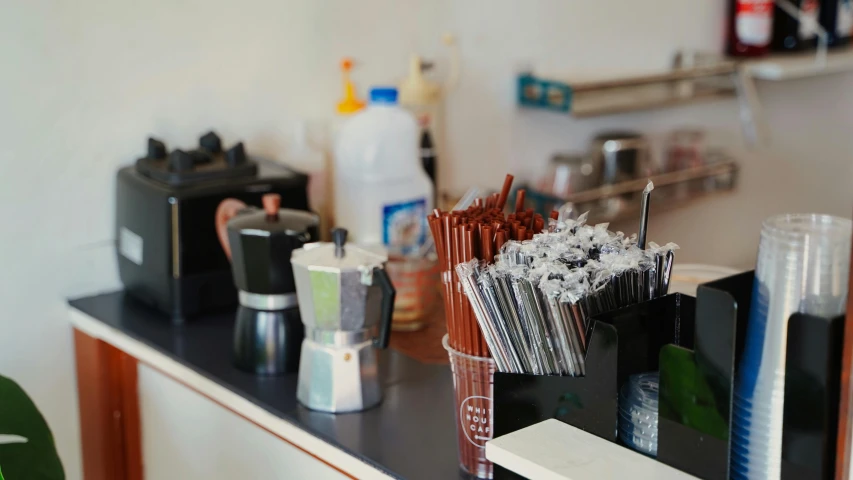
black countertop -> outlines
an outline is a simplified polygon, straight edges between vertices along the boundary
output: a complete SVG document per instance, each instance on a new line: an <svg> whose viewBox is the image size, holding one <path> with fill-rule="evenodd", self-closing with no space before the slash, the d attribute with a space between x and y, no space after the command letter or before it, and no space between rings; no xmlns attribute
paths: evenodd
<svg viewBox="0 0 853 480"><path fill-rule="evenodd" d="M397 478L438 480L460 478L457 455L452 378L449 367L423 364L395 351L382 352L380 373L384 395L382 404L376 408L358 413L335 415L310 411L297 403L296 396L297 374L275 377L258 377L235 368L231 362L234 313L213 315L195 319L182 326L173 326L165 316L138 303L121 292L116 292L70 300L71 306L145 344L303 430Z"/></svg>

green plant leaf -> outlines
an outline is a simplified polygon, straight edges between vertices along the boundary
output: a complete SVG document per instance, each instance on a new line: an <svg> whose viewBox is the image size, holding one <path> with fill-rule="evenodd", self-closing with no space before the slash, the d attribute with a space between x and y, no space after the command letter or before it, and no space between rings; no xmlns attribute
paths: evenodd
<svg viewBox="0 0 853 480"><path fill-rule="evenodd" d="M0 464L9 480L65 480L65 475L49 427L33 402L15 381L0 375L0 436L14 436L14 441L0 444Z"/></svg>

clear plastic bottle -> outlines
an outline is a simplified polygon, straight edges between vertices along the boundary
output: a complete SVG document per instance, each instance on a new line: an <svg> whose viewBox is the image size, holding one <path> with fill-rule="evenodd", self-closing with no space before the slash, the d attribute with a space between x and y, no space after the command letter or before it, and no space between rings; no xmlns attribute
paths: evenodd
<svg viewBox="0 0 853 480"><path fill-rule="evenodd" d="M397 104L397 90L393 88L371 88L369 106L346 121L339 133L335 150L335 219L337 226L348 229L354 240L363 244L385 244L392 255L410 255L420 250L429 234L425 216L432 210L434 202L431 182L421 166L419 146L420 130L413 116Z"/></svg>

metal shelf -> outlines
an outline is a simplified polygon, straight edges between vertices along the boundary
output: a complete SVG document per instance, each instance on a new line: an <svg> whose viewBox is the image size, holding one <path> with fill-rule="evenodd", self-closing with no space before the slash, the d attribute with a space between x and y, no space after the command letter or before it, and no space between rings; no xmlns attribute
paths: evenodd
<svg viewBox="0 0 853 480"><path fill-rule="evenodd" d="M741 68L745 69L750 76L758 80L777 81L811 77L853 71L853 49L847 49L831 52L824 57L814 52L784 55L774 55L757 60L741 62Z"/></svg>
<svg viewBox="0 0 853 480"><path fill-rule="evenodd" d="M769 143L770 135L757 91L756 80L777 81L806 78L853 71L853 48L847 48L829 53L824 45L815 51L785 55L779 54L754 60L743 60L738 63L738 72L735 76L735 84L738 90L741 118L746 138L754 145L761 145Z"/></svg>
<svg viewBox="0 0 853 480"><path fill-rule="evenodd" d="M723 61L712 65L676 69L661 73L596 81L578 82L565 81L537 76L532 73L524 73L518 77L518 102L521 106L546 109L570 114L576 117L586 117L660 108L730 97L736 93L730 77L736 70L736 63L729 61Z"/></svg>
<svg viewBox="0 0 853 480"><path fill-rule="evenodd" d="M685 68L676 68L670 71L657 74L632 76L591 82L567 81L525 73L518 76L518 105L566 113L580 118L662 108L732 97L736 96L739 100L741 121L746 139L751 145L760 145L769 142L769 135L755 84L755 80L778 81L812 77L853 71L853 47L832 51L827 50L824 43L815 51L793 54L779 54L754 60L710 60L709 64Z"/></svg>
<svg viewBox="0 0 853 480"><path fill-rule="evenodd" d="M563 198L558 198L528 187L526 191L526 206L531 207L540 212L548 212L568 202L574 204L574 210L578 213L589 211L590 223L614 222L627 219L637 219L640 211L640 197L649 180L653 181L655 187L652 197L652 206L656 212L678 209L710 196L735 190L738 171L738 166L734 160L717 154L709 157L710 164L703 166L669 173L665 173L575 193ZM512 199L509 204L515 203Z"/></svg>

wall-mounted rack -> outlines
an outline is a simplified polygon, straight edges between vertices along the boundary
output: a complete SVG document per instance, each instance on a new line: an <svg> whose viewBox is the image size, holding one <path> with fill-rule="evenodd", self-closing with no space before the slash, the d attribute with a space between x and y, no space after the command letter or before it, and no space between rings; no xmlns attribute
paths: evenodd
<svg viewBox="0 0 853 480"><path fill-rule="evenodd" d="M655 213L681 208L691 203L717 194L733 191L736 186L738 166L734 160L722 154L711 154L708 159L708 164L683 170L659 174L600 187L575 193L563 198L556 197L526 186L525 207L532 207L537 211L546 212L557 209L569 202L578 213L589 212L589 218L593 223L616 222L622 220L638 218L640 210L640 195L650 179L655 187L652 203ZM509 203L514 204L515 192Z"/></svg>
<svg viewBox="0 0 853 480"><path fill-rule="evenodd" d="M518 101L520 105L568 113L576 117L586 117L665 107L731 97L735 94L735 89L728 77L735 72L735 62L724 61L716 65L690 68L680 68L667 72L583 82L544 78L529 72L521 74L518 78Z"/></svg>
<svg viewBox="0 0 853 480"><path fill-rule="evenodd" d="M751 145L761 145L769 139L755 80L778 81L806 78L853 71L853 47L829 52L822 46L815 52L796 54L777 54L753 60L736 61L723 59L709 60L713 56L701 55L704 65L674 69L661 73L629 76L593 81L568 81L526 72L518 75L518 104L523 107L537 108L566 113L579 118L672 107L706 101L737 97L739 101L741 119L745 136Z"/></svg>
<svg viewBox="0 0 853 480"><path fill-rule="evenodd" d="M756 80L779 81L812 77L853 71L853 49L846 49L827 53L824 57L810 53L804 53L781 55L773 55L756 60L741 62L740 66L747 71L748 75Z"/></svg>

